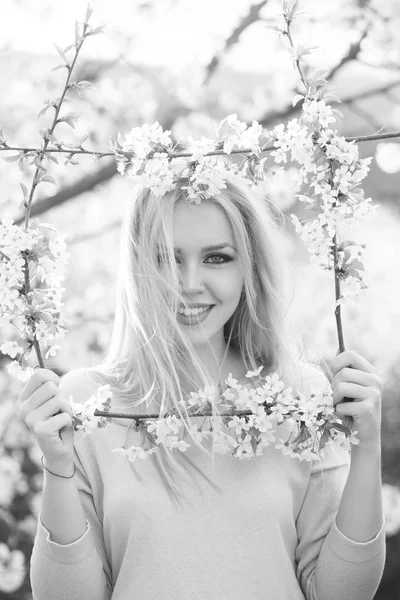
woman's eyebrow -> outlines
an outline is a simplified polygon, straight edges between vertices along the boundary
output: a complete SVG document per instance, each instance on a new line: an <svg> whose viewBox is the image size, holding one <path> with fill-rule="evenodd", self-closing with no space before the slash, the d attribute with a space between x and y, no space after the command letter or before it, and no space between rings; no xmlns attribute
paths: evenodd
<svg viewBox="0 0 400 600"><path fill-rule="evenodd" d="M236 251L236 249L232 244L228 243L221 243L219 244L201 248L201 251L204 252L222 249L228 247L229 247ZM175 251L181 253L181 249L179 248L174 248Z"/></svg>

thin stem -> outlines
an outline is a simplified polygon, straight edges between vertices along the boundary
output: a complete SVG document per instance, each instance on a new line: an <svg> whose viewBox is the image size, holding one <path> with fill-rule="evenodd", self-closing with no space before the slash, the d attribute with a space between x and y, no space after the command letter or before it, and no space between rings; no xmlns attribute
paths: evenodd
<svg viewBox="0 0 400 600"><path fill-rule="evenodd" d="M55 107L55 113L52 124L48 132L44 137L44 142L43 147L38 155L39 163L43 160L51 137L58 122L58 118L60 110L66 94L69 88L69 83L72 72L74 68L80 51L84 41L88 26L87 22L83 24L82 37L75 51L75 55L71 64L66 65L68 73L62 94L58 103ZM41 169L37 166L33 180L28 200L25 204L26 211L25 220L25 230L27 230L29 223L31 206L35 190L40 181L39 176ZM24 293L28 306L31 306L30 293L30 281L28 259L26 255L24 256L25 264L25 286ZM41 352L39 342L36 336L36 325L34 320L32 321L33 337L33 345L41 368L44 368L44 363Z"/></svg>
<svg viewBox="0 0 400 600"><path fill-rule="evenodd" d="M24 256L25 266L24 270L25 282L25 288L24 292L28 306L31 306L31 302L29 292L30 294L30 286L29 275L28 260L26 255ZM44 369L44 364L43 359L41 354L40 345L36 337L36 329L34 320L32 324L33 334L33 338L32 340L34 348L36 352L40 367Z"/></svg>
<svg viewBox="0 0 400 600"><path fill-rule="evenodd" d="M400 131L393 131L395 132L390 132L378 134L375 134L364 136L348 137L344 139L349 142L353 141L358 142L362 142L378 140L385 139L395 138L400 137Z"/></svg>
<svg viewBox="0 0 400 600"><path fill-rule="evenodd" d="M335 316L337 329L339 349L340 353L345 351L344 339L343 332L341 316L341 304L337 302L340 300L341 296L340 284L338 264L338 256L337 237L336 233L333 239L333 254L334 264L335 286L335 299L336 303L335 310Z"/></svg>
<svg viewBox="0 0 400 600"><path fill-rule="evenodd" d="M101 411L96 409L93 416L105 417L120 418L124 418L137 420L150 419L157 419L161 416L157 413L148 413L150 414L142 413L138 414L124 413ZM249 415L253 414L251 410L235 410L230 412L223 412L218 416L224 417L224 416L228 417ZM195 414L189 416L192 417L208 417L213 416L211 412L205 411L201 411ZM164 417L170 416L166 414Z"/></svg>
<svg viewBox="0 0 400 600"><path fill-rule="evenodd" d="M88 23L84 23L82 38L76 49L75 54L71 65L67 65L68 74L66 80L63 91L58 104L55 108L55 113L52 124L47 134L44 138L44 145L40 152L39 159L41 161L46 153L47 147L50 142L50 137L53 133L58 122L58 118L61 107L69 87L70 78L85 38L86 31L88 27ZM28 227L30 215L30 210L34 192L38 184L37 180L40 170L37 166L29 198L26 206L25 229Z"/></svg>
<svg viewBox="0 0 400 600"><path fill-rule="evenodd" d="M285 36L286 35L289 41L295 56L295 59L296 67L299 73L302 82L307 92L308 88L308 85L300 65L300 59L297 55L294 45L290 30L290 20L286 20L287 30L282 32Z"/></svg>

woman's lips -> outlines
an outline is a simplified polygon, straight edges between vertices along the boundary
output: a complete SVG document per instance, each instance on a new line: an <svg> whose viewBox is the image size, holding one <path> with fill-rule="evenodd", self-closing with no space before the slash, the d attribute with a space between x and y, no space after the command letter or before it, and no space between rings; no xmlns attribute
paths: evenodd
<svg viewBox="0 0 400 600"><path fill-rule="evenodd" d="M206 319L213 309L215 305L211 305L208 309L200 314L196 315L185 315L178 312L177 317L178 321L183 324L188 325L194 325L202 322Z"/></svg>

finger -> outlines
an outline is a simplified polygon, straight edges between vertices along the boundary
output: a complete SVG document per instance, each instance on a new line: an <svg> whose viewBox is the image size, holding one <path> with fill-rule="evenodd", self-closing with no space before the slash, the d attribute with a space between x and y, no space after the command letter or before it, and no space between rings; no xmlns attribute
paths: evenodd
<svg viewBox="0 0 400 600"><path fill-rule="evenodd" d="M53 434L59 434L60 429L63 427L68 427L72 425L71 417L65 413L61 413L56 415L45 421L41 421L37 423L34 427L33 432L37 437L47 437Z"/></svg>
<svg viewBox="0 0 400 600"><path fill-rule="evenodd" d="M32 432L36 423L47 420L60 412L62 401L61 395L57 395L46 402L33 411L30 411L25 420L26 425Z"/></svg>
<svg viewBox="0 0 400 600"><path fill-rule="evenodd" d="M332 388L333 404L335 405L341 402L345 398L350 398L356 401L360 401L364 400L370 396L370 388L356 384L347 382L340 382Z"/></svg>
<svg viewBox="0 0 400 600"><path fill-rule="evenodd" d="M345 382L355 383L359 385L370 386L377 385L378 381L378 377L373 373L369 373L353 368L345 367L337 372L330 383L332 388L340 382L342 381Z"/></svg>
<svg viewBox="0 0 400 600"><path fill-rule="evenodd" d="M42 385L47 381L52 381L58 385L60 378L57 374L52 371L48 369L37 369L27 382L24 387L19 397L22 403L27 399Z"/></svg>
<svg viewBox="0 0 400 600"><path fill-rule="evenodd" d="M25 419L26 415L28 415L37 410L40 406L44 404L49 400L59 394L59 387L52 381L46 381L23 403L21 405L19 409L19 414L22 419Z"/></svg>
<svg viewBox="0 0 400 600"><path fill-rule="evenodd" d="M363 407L359 403L347 402L338 404L335 410L337 415L340 417L343 416L357 417L361 415L363 411Z"/></svg>
<svg viewBox="0 0 400 600"><path fill-rule="evenodd" d="M346 367L350 367L353 368L370 373L376 373L375 367L369 363L366 359L351 349L343 352L334 358L331 363L331 369L334 376L340 370Z"/></svg>
<svg viewBox="0 0 400 600"><path fill-rule="evenodd" d="M46 381L33 393L28 401L30 410L35 410L38 408L48 400L59 394L60 394L59 386L53 381Z"/></svg>
<svg viewBox="0 0 400 600"><path fill-rule="evenodd" d="M334 409L339 416L343 415L357 419L357 417L366 416L372 417L379 420L380 411L378 407L371 402L366 401L362 403L358 402L343 402Z"/></svg>

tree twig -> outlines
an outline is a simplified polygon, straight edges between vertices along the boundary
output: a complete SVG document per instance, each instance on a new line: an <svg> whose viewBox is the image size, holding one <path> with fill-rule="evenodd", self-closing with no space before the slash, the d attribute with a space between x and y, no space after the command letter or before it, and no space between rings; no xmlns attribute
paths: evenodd
<svg viewBox="0 0 400 600"><path fill-rule="evenodd" d="M366 28L361 34L358 40L351 44L346 54L333 66L330 69L324 77L329 81L333 78L336 73L346 64L351 61L356 60L361 50L361 45L363 41L368 35L369 28Z"/></svg>
<svg viewBox="0 0 400 600"><path fill-rule="evenodd" d="M265 128L271 127L269 126L278 120L284 121L292 117L296 114L301 111L302 103L301 101L294 106L290 105L279 111L271 111L264 115L258 122ZM369 98L374 95L383 94L391 90L396 87L400 86L400 80L396 80L392 82L369 90L356 93L351 96L345 97L341 99L341 106L345 106L347 104L355 101Z"/></svg>
<svg viewBox="0 0 400 600"><path fill-rule="evenodd" d="M31 216L37 216L47 211L60 205L79 195L90 191L100 184L110 180L118 172L114 161L96 170L95 173L86 175L70 186L65 187L54 195L39 200L31 207ZM346 141L364 142L376 140L400 138L400 131L395 131L364 136L346 137ZM263 152L273 151L276 148L272 145L263 149ZM15 223L19 224L23 221L23 217L19 217L15 219ZM103 156L114 156L114 153L103 153ZM175 156L188 156L188 153L177 154ZM6 150L18 150L19 148L10 147ZM54 152L67 152L67 150L54 150ZM235 153L246 153L245 149ZM88 150L84 154L91 154ZM37 149L30 149L31 152ZM0 147L0 151L5 149ZM68 153L72 152L69 148ZM219 154L223 153L220 150Z"/></svg>
<svg viewBox="0 0 400 600"><path fill-rule="evenodd" d="M248 27L259 19L259 14L262 8L267 4L268 0L264 0L256 4L251 5L248 13L225 41L223 49L215 54L210 62L206 67L206 73L203 81L203 85L207 84L211 78L218 66L224 53L231 47L238 42L241 35Z"/></svg>
<svg viewBox="0 0 400 600"><path fill-rule="evenodd" d="M342 323L341 314L341 306L339 302L341 295L340 283L338 269L338 256L337 235L335 234L333 241L333 252L334 264L335 276L334 280L335 284L335 316L338 338L339 349L340 353L345 351L344 339Z"/></svg>
<svg viewBox="0 0 400 600"><path fill-rule="evenodd" d="M160 418L159 413L143 413L137 414L101 411L97 409L94 412L94 416L116 418L124 418L137 420L150 419L156 419ZM247 409L245 410L235 410L228 412L221 412L220 415L221 417L250 415L253 414L251 410ZM209 410L205 411L200 411L195 414L189 415L191 417L195 417L197 416L202 417L213 416L211 412Z"/></svg>

